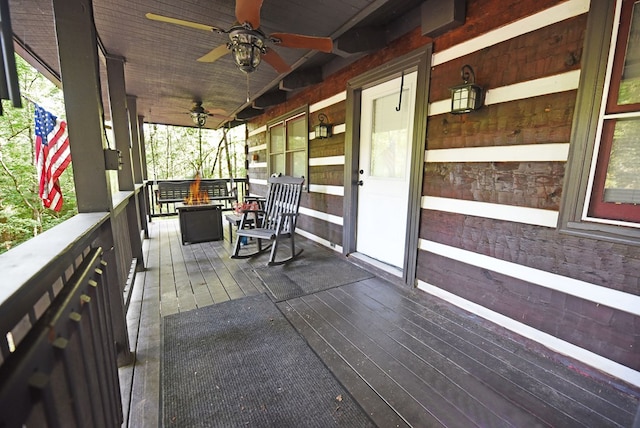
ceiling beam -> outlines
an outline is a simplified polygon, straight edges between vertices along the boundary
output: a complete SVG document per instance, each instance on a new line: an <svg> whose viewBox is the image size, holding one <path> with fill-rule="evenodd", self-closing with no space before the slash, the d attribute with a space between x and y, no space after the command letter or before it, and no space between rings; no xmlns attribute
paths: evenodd
<svg viewBox="0 0 640 428"><path fill-rule="evenodd" d="M422 35L434 38L452 29L464 24L466 16L466 0L426 0L422 5L421 18L422 16Z"/></svg>
<svg viewBox="0 0 640 428"><path fill-rule="evenodd" d="M236 119L239 120L248 120L257 116L261 115L263 112L262 110L251 107L247 107L236 114Z"/></svg>
<svg viewBox="0 0 640 428"><path fill-rule="evenodd" d="M322 70L320 66L302 70L297 70L284 77L279 84L279 89L283 91L292 91L306 87L315 84L323 82Z"/></svg>
<svg viewBox="0 0 640 428"><path fill-rule="evenodd" d="M381 49L385 47L387 42L386 37L386 31L385 27L375 26L369 26L349 30L335 41L334 46L334 51L337 55L346 56L356 53L365 52L369 52Z"/></svg>
<svg viewBox="0 0 640 428"><path fill-rule="evenodd" d="M253 104L253 108L258 109L263 109L285 102L287 98L285 92L279 91L273 91L264 94L254 100Z"/></svg>

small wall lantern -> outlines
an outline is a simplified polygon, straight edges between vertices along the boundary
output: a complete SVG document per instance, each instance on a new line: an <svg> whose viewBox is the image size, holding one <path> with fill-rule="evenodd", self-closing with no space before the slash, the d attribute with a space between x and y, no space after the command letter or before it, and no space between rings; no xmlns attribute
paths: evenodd
<svg viewBox="0 0 640 428"><path fill-rule="evenodd" d="M326 115L322 113L318 114L318 118L320 122L315 128L315 137L321 139L328 138L332 136L332 124L324 122L329 120Z"/></svg>
<svg viewBox="0 0 640 428"><path fill-rule="evenodd" d="M483 91L481 87L475 84L475 75L473 69L468 65L464 65L461 70L461 76L464 83L450 88L451 92L451 114L464 114L478 109L482 106L483 98Z"/></svg>

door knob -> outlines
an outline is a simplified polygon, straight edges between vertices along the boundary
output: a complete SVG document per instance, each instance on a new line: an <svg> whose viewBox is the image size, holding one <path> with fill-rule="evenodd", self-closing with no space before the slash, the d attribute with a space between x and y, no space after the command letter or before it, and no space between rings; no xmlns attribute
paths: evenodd
<svg viewBox="0 0 640 428"><path fill-rule="evenodd" d="M364 182L363 184L363 180L359 180L357 183L358 186L363 186Z"/></svg>

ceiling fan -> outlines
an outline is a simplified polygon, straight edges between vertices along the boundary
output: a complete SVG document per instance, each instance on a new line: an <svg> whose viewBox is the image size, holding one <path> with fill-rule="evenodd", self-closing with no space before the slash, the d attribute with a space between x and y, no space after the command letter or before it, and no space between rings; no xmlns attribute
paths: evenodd
<svg viewBox="0 0 640 428"><path fill-rule="evenodd" d="M194 123L199 127L203 127L206 123L208 117L216 117L225 120L233 120L233 117L228 116L226 111L222 109L217 109L209 110L205 109L202 105L202 101L198 100L194 102L194 106L188 111Z"/></svg>
<svg viewBox="0 0 640 428"><path fill-rule="evenodd" d="M236 64L240 70L246 73L250 73L256 70L262 58L279 73L289 72L290 67L277 52L267 46L267 43L292 48L302 48L322 51L328 53L332 51L333 45L331 38L327 37L317 37L286 33L274 33L267 35L260 30L260 12L263 0L236 0L235 11L237 22L227 30L216 27L150 13L144 15L149 19L193 28L206 31L210 31L227 34L230 41L217 47L197 60L201 62L214 62L228 53L232 52Z"/></svg>

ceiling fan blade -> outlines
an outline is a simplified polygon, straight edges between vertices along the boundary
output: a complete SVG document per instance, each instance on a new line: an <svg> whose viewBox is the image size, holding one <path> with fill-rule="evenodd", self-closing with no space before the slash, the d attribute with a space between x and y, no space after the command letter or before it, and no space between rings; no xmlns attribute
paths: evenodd
<svg viewBox="0 0 640 428"><path fill-rule="evenodd" d="M252 28L255 29L259 28L260 24L260 13L263 0L236 0L235 14L237 19L240 24L243 24L247 22L251 24Z"/></svg>
<svg viewBox="0 0 640 428"><path fill-rule="evenodd" d="M152 20L169 23L183 26L201 30L214 32L221 30L216 27L211 26L192 22L174 18L164 16L151 13L147 13L145 18Z"/></svg>
<svg viewBox="0 0 640 428"><path fill-rule="evenodd" d="M286 33L272 33L270 36L273 41L285 47L294 48L301 48L317 50L328 53L332 52L333 44L332 39L328 37L317 37Z"/></svg>
<svg viewBox="0 0 640 428"><path fill-rule="evenodd" d="M290 71L290 67L277 52L276 53L273 49L267 48L266 53L262 55L262 58L270 65L279 73L284 73Z"/></svg>
<svg viewBox="0 0 640 428"><path fill-rule="evenodd" d="M226 117L224 118L229 117L227 111L223 109L219 108L217 108L210 110L206 110L206 111L209 116Z"/></svg>
<svg viewBox="0 0 640 428"><path fill-rule="evenodd" d="M212 50L206 54L196 60L199 62L213 62L217 60L225 55L230 52L226 44L223 44Z"/></svg>

